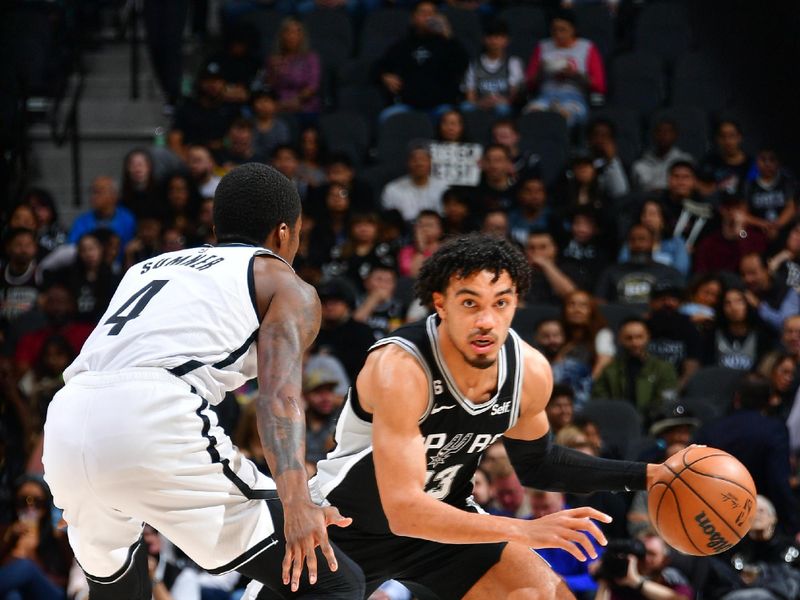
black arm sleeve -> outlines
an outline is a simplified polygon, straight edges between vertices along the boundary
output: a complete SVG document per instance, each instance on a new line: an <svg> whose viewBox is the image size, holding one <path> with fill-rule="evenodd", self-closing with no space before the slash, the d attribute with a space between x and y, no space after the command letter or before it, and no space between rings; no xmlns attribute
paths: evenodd
<svg viewBox="0 0 800 600"><path fill-rule="evenodd" d="M617 491L646 490L646 463L598 458L575 450L553 444L551 431L548 434L539 439L528 441L504 437L503 439L510 461L523 485L543 490L573 493L587 493L600 490Z"/></svg>

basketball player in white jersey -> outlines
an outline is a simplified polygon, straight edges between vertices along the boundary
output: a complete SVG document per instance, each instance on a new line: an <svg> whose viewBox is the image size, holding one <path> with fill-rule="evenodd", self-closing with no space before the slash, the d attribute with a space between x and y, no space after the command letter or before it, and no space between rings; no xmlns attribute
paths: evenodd
<svg viewBox="0 0 800 600"><path fill-rule="evenodd" d="M415 290L423 304L435 307L435 314L424 321L402 327L373 346L343 409L336 431L337 448L318 464L318 474L312 482L312 496L321 503L332 502L354 519L351 528L331 530L331 539L364 570L368 593L389 578L407 585L417 598L428 600L545 599L574 598L563 582L531 548L559 547L581 560L597 556L589 536L603 544L607 541L593 519L608 522L610 517L591 508L575 508L530 521L483 514L471 499L472 477L484 450L499 438L504 441L510 461L524 486L581 493L596 490L641 490L662 466L600 459L552 444L545 408L552 391L552 372L545 358L509 329L519 298L527 290L529 268L523 254L507 241L472 234L448 241L424 263Z"/></svg>
<svg viewBox="0 0 800 600"><path fill-rule="evenodd" d="M300 404L302 355L317 335L320 319L319 300L313 288L298 279L290 265L300 242L300 200L291 182L269 166L250 163L236 168L223 178L216 192L214 219L218 244L168 253L135 265L126 273L99 324L64 375L66 383L49 407L44 436L45 477L66 519L70 544L89 581L91 600L150 600L152 583L148 575L147 557L140 538L144 521L159 530L202 567L215 574L236 570L272 589L273 598L333 598L347 600L363 595L363 576L357 566L329 543L326 526L350 524L335 508L321 508L310 501L304 462L304 413ZM259 433L274 481L259 473L253 463L242 456L219 426L210 405L219 403L227 392L258 376L257 414Z"/></svg>

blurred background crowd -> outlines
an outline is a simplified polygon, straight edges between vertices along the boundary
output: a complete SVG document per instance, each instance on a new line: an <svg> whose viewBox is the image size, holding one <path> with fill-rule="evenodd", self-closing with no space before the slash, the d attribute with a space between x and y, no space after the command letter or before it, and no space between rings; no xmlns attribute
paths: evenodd
<svg viewBox="0 0 800 600"><path fill-rule="evenodd" d="M563 551L542 552L580 599L789 599L800 598L800 516L798 474L800 447L800 214L787 149L761 129L712 43L692 26L693 3L675 1L567 0L560 2L463 1L287 0L98 0L90 2L9 2L3 42L13 41L13 59L0 70L0 115L8 125L1 134L2 232L0 294L0 600L86 598L87 587L66 543L64 524L41 477L42 426L49 401L63 384L62 375L99 319L126 268L153 255L214 242L211 224L214 190L227 169L246 162L266 162L295 182L303 204L303 228L296 272L317 287L322 303L322 330L304 366L308 471L332 448L336 416L371 344L401 325L429 314L413 297L412 286L420 267L447 237L476 230L518 243L530 263L533 282L512 326L551 361L556 383L547 411L557 442L595 455L657 462L695 441L729 451L749 468L760 494L754 527L742 543L719 557L698 559L670 551L649 522L645 496L604 493L576 496L522 489L500 444L489 448L475 479L475 500L491 513L531 519L571 506L592 505L615 517L604 530L612 542L598 561L580 564ZM157 128L121 151L86 156L73 175L90 174L86 189L47 177L48 154L36 156L36 95L56 100L44 113L55 119L69 102L72 77L140 37L147 54L150 94L158 100ZM158 600L225 600L238 597L245 583L236 574L212 578L151 528L145 533ZM240 449L268 472L256 429L253 381L218 407L220 421ZM96 113L68 113L69 130L111 117L121 126L136 112L95 86L86 102ZM391 583L374 595L375 600L411 598L404 587Z"/></svg>

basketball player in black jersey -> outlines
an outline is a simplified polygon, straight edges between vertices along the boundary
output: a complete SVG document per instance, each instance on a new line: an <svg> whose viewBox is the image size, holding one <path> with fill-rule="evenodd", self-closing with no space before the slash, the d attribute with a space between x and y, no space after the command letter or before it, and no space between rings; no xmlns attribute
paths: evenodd
<svg viewBox="0 0 800 600"><path fill-rule="evenodd" d="M591 508L574 508L531 521L484 515L471 501L471 480L484 448L501 438L521 483L530 487L579 493L595 490L642 490L663 466L601 459L554 445L544 409L552 390L552 372L545 358L509 329L518 301L528 286L528 267L522 254L507 241L471 234L445 243L423 266L415 290L420 300L436 310L426 321L402 327L373 347L343 410L337 430L337 448L321 463L311 490L315 500L334 504L354 520L350 528L331 530L331 538L365 571L368 594L388 578L402 581L419 599L573 599L566 585L531 548L559 547L581 560L596 556L589 535L605 545L606 539L592 519L609 523L610 517Z"/></svg>

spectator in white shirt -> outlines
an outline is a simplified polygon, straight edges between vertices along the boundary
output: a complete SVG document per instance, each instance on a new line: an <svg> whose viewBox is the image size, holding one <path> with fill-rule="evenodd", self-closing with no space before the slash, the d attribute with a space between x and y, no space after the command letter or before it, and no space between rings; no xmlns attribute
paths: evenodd
<svg viewBox="0 0 800 600"><path fill-rule="evenodd" d="M442 214L442 195L448 187L447 183L431 176L431 158L430 151L426 145L412 147L408 154L407 167L408 174L393 180L384 187L382 194L382 205L386 210L397 209L407 222L413 222L421 210L432 210Z"/></svg>
<svg viewBox="0 0 800 600"><path fill-rule="evenodd" d="M669 166L678 161L693 161L692 156L679 148L675 145L678 137L678 128L676 123L670 119L665 118L658 121L653 129L652 138L652 146L646 150L642 157L633 164L632 173L633 185L637 190L647 192L657 190L667 189L667 177Z"/></svg>

